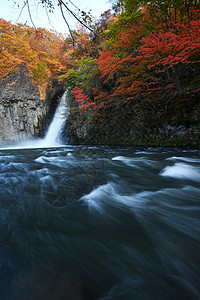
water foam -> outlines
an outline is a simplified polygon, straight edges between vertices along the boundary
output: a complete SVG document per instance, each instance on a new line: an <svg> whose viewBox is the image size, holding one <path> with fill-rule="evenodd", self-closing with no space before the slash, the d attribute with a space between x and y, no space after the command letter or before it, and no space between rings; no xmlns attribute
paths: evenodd
<svg viewBox="0 0 200 300"><path fill-rule="evenodd" d="M153 162L152 161L152 160L147 159L144 157L129 157L121 156L117 156L112 158L113 161L121 161L125 164L129 166L136 167L136 168L140 168L140 166L136 165L141 163L142 163L142 164L151 166Z"/></svg>
<svg viewBox="0 0 200 300"><path fill-rule="evenodd" d="M168 166L163 169L160 173L159 175L166 177L170 177L182 179L190 179L196 181L200 181L200 172L199 168L191 166L187 164L183 163L176 163L172 166Z"/></svg>
<svg viewBox="0 0 200 300"><path fill-rule="evenodd" d="M1 150L14 149L33 149L42 148L57 147L64 146L62 142L61 135L62 130L66 120L67 110L65 102L66 93L64 93L58 106L55 113L52 121L44 138L31 139L23 141L15 145L14 145L7 147L0 148Z"/></svg>
<svg viewBox="0 0 200 300"><path fill-rule="evenodd" d="M188 162L191 163L200 163L200 160L198 159L193 158L183 157L182 157L173 156L168 158L165 160L174 160L172 161L177 160Z"/></svg>
<svg viewBox="0 0 200 300"><path fill-rule="evenodd" d="M109 195L115 193L112 183L109 183L99 186L91 191L90 193L83 196L80 200L85 202L86 203L87 203L89 209L93 211L98 211L99 213L102 209L102 200L103 198L105 202L105 197L110 197L109 196ZM104 197L102 197L103 195Z"/></svg>
<svg viewBox="0 0 200 300"><path fill-rule="evenodd" d="M153 193L146 191L139 193L134 193L130 195L125 195L120 193L118 185L117 185L113 182L108 182L108 183L97 187L97 188L93 189L90 193L83 196L80 200L84 201L88 206L89 210L94 211L98 211L99 213L103 212L104 208L106 204L112 205L120 207L125 207L130 209L135 208L139 208L143 207L145 203L149 201L148 196Z"/></svg>

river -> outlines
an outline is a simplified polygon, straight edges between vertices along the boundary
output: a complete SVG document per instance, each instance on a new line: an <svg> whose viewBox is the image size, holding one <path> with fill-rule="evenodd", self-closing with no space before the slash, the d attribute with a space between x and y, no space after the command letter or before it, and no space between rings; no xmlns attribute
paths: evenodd
<svg viewBox="0 0 200 300"><path fill-rule="evenodd" d="M0 294L0 300L147 300L200 299L200 150L193 150L158 148L100 147L62 145L61 133L66 120L67 112L64 94L44 138L24 142L9 148L0 148Z"/></svg>
<svg viewBox="0 0 200 300"><path fill-rule="evenodd" d="M193 150L156 148L98 147L65 145L57 147L26 149L0 149L0 230L0 299L11 300L40 300L82 300L98 300L171 299L200 299L200 150Z"/></svg>

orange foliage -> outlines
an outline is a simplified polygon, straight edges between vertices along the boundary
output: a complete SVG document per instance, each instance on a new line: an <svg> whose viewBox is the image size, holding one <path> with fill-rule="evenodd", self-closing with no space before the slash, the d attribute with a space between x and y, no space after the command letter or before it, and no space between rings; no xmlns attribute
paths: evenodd
<svg viewBox="0 0 200 300"><path fill-rule="evenodd" d="M4 77L13 72L23 61L27 65L34 82L40 85L47 84L48 79L57 76L63 68L62 62L63 52L64 52L63 47L64 41L63 36L52 31L48 31L41 28L37 29L20 24L14 26L9 22L5 21L4 19L0 19L0 50L1 48L0 57L0 77Z"/></svg>

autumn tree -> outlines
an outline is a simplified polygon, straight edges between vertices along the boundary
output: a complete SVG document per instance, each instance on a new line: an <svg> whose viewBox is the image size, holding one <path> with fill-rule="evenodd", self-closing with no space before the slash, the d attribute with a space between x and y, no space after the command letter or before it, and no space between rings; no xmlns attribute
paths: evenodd
<svg viewBox="0 0 200 300"><path fill-rule="evenodd" d="M23 25L22 24L14 25L0 18L0 45L1 49L0 58L0 76L4 77L15 70L22 63L26 63L34 82L38 83L40 85L48 83L48 79L57 77L62 72L64 67L62 61L64 53L64 39L62 35L57 33L40 28L36 30L32 27Z"/></svg>
<svg viewBox="0 0 200 300"><path fill-rule="evenodd" d="M182 92L180 77L184 77L184 73L186 74L196 68L195 64L199 63L198 57L199 55L199 30L200 26L199 19L199 11L193 8L189 8L192 13L188 21L181 18L175 22L171 22L171 27L167 30L163 28L161 23L157 23L157 15L153 16L150 14L148 8L140 11L140 16L127 28L122 25L123 30L118 33L116 37L111 39L111 41L101 54L99 60L101 75L105 80L106 83L110 81L111 91L105 96L108 98L115 98L134 99L135 97L148 95L152 92L169 89L174 94ZM111 25L111 32L113 33L113 25L115 29L117 24ZM184 89L187 87L184 84ZM148 25L155 24L152 26Z"/></svg>

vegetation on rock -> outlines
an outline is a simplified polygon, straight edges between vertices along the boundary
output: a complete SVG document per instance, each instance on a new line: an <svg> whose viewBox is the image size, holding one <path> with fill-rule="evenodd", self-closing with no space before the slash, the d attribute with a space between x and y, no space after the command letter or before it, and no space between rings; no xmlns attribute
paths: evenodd
<svg viewBox="0 0 200 300"><path fill-rule="evenodd" d="M63 67L62 60L64 52L64 40L63 36L52 31L48 31L42 28L35 29L35 28L20 24L14 25L0 18L0 50L1 48L0 57L0 78L2 79L6 76L12 73L25 63L28 68L31 77L34 83L38 84L41 88L46 89L49 79L57 78Z"/></svg>
<svg viewBox="0 0 200 300"><path fill-rule="evenodd" d="M185 135L190 144L198 145L199 141L192 137L200 131L200 105L199 101L200 93L200 4L198 0L190 1L181 0L177 1L118 0L114 2L112 12L108 11L101 15L100 19L90 24L93 30L89 31L80 25L73 32L73 37L64 38L56 33L21 25L14 26L8 22L1 20L0 25L0 42L1 52L0 57L1 77L13 71L21 61L26 62L34 81L44 83L51 77L55 77L65 81L68 91L68 101L71 108L68 125L72 141L93 143L95 141L111 141L128 140L135 144L146 142L151 137L152 141L157 139L162 142L155 142L155 144L176 144L176 138L183 141ZM180 134L178 130L181 126L185 129ZM169 125L173 130L165 130Z"/></svg>
<svg viewBox="0 0 200 300"><path fill-rule="evenodd" d="M87 122L87 132L77 132L73 125L68 129L75 142L94 143L121 143L125 140L127 144L179 145L190 145L199 146L200 114L200 68L200 18L199 1L135 1L126 0L115 2L115 14L109 11L104 13L95 25L100 37L92 39L89 33L88 37L93 43L93 53L90 47L79 53L75 50L76 55L76 66L68 74L67 81L72 108L69 125L75 122L81 128ZM165 130L169 125L173 130ZM181 127L185 128L181 132L177 129ZM79 112L75 108L79 107Z"/></svg>

